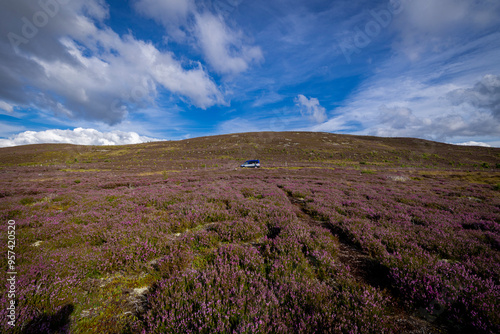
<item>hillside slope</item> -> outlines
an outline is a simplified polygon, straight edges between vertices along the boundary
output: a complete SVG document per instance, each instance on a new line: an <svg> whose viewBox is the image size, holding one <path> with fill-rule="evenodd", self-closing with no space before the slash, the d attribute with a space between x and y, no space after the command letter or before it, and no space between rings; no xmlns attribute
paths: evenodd
<svg viewBox="0 0 500 334"><path fill-rule="evenodd" d="M58 165L77 166L87 168L106 167L112 169L130 168L158 170L165 169L178 169L221 166L238 166L240 162L249 159L261 159L264 166L274 167L283 165L292 166L337 166L367 164L391 167L460 168L495 167L500 161L500 148L470 147L458 146L411 138L385 138L303 132L261 132L205 137L176 141L156 142L122 146L83 146L64 144L47 144L22 146L0 149L0 166Z"/></svg>

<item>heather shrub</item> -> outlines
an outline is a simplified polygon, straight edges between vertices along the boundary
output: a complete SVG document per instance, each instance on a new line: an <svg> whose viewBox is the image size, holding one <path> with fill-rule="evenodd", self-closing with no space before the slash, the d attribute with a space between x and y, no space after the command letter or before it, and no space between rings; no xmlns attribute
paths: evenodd
<svg viewBox="0 0 500 334"><path fill-rule="evenodd" d="M222 222L215 224L209 227L209 231L214 231L222 242L247 242L256 240L263 236L265 227L257 222L248 219L242 218L244 219L233 220L235 221Z"/></svg>
<svg viewBox="0 0 500 334"><path fill-rule="evenodd" d="M49 173L50 181L34 184L22 175L15 186L4 180L0 204L0 215L4 221L16 219L16 269L18 273L18 326L13 332L128 332L132 333L195 332L301 333L318 332L341 333L399 333L405 316L397 311L402 308L409 314L419 314L422 319L446 326L450 332L499 333L498 311L500 270L500 201L493 186L438 176L422 176L418 170L401 172L404 183L389 177L384 169L373 175L346 169L297 169L285 175L282 170L261 170L262 174L224 173L217 174L171 173L166 181L160 173L139 177L133 173L79 173L80 184L74 184L75 175L55 169ZM349 257L352 252L362 255L366 262L387 269L376 273L364 264ZM5 319L7 301L4 285L0 285L0 317ZM2 242L6 243L6 227L2 226ZM380 286L369 280L379 274ZM0 269L7 272L7 262L2 261ZM7 332L6 324L2 323L0 331Z"/></svg>
<svg viewBox="0 0 500 334"><path fill-rule="evenodd" d="M334 190L310 187L314 194L313 201L306 203L313 210L323 210L323 214L329 216L332 229L354 244L367 251L390 270L389 280L399 296L409 307L420 310L424 317L430 321L438 321L458 332L477 332L492 333L498 331L500 322L495 313L498 307L500 268L497 244L500 213L497 206L486 203L487 186L477 186L453 192L453 185L445 188L442 183L430 185L420 183L405 189L385 188L371 176L362 176L369 179L363 183L358 182L355 189L346 182L339 182ZM344 199L342 194L349 196L349 200ZM297 187L292 184L285 187Z"/></svg>
<svg viewBox="0 0 500 334"><path fill-rule="evenodd" d="M155 266L159 272L161 277L169 277L174 274L181 272L186 268L191 265L194 255L190 249L179 244L175 244L174 246L169 249L168 254L155 261Z"/></svg>
<svg viewBox="0 0 500 334"><path fill-rule="evenodd" d="M269 258L265 252L260 252L251 247L245 247L233 245L223 245L212 253L202 270L186 269L177 275L158 282L148 298L150 309L143 317L138 327L143 326L143 332L157 333L174 331L203 333L220 332L288 333L293 332L306 333L314 331L340 333L345 328L358 328L357 332L378 332L387 321L383 306L386 301L373 289L354 286L347 281L340 268L336 268L332 260L320 252L312 254L328 268L325 272L331 283L312 280L305 274L302 267L295 262L293 256L275 259ZM339 281L334 283L337 274Z"/></svg>

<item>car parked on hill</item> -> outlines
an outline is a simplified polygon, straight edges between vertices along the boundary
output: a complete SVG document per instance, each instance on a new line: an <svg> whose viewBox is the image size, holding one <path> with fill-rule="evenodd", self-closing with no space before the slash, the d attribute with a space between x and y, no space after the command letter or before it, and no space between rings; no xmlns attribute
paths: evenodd
<svg viewBox="0 0 500 334"><path fill-rule="evenodd" d="M260 161L258 160L247 160L247 161L240 166L240 167L245 168L260 168Z"/></svg>

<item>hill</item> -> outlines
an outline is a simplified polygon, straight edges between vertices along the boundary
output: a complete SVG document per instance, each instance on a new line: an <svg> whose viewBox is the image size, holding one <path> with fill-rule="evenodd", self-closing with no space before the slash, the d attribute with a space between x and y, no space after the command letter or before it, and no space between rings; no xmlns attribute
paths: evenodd
<svg viewBox="0 0 500 334"><path fill-rule="evenodd" d="M17 333L127 333L200 332L303 333L318 332L341 333L494 333L500 330L499 306L500 292L500 148L462 147L409 138L383 138L300 132L274 133L248 133L122 146L32 145L0 149L0 192L1 240L15 255L10 261L2 261L2 272L14 272L15 283L0 286L0 318L14 315L15 329L3 321L2 330ZM260 158L262 169L237 168L244 160ZM9 310L10 300L15 300L15 310Z"/></svg>
<svg viewBox="0 0 500 334"><path fill-rule="evenodd" d="M233 164L257 156L269 166L282 166L284 162L299 166L318 166L353 165L365 162L379 166L400 167L456 167L475 168L484 164L494 168L500 159L500 148L491 148L458 146L411 138L388 138L342 135L327 133L295 132L262 132L204 137L176 141L156 142L123 146L83 146L64 144L45 144L20 146L0 149L0 164L4 166L21 165L59 165L63 164L80 166L92 164L107 163L110 168L119 169L123 163L128 167L158 170L162 168L196 168L202 165L220 164L224 165Z"/></svg>

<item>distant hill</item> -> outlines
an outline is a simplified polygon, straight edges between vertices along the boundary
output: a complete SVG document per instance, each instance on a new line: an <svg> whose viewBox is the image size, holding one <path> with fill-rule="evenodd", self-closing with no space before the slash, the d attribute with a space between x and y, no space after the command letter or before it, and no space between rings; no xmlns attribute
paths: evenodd
<svg viewBox="0 0 500 334"><path fill-rule="evenodd" d="M343 166L412 167L417 168L488 169L500 167L500 148L494 148L459 146L412 138L387 138L311 132L256 132L202 137L178 141L168 141L119 146L84 146L65 144L43 144L12 147L0 149L0 166L18 165L23 166L35 165L56 166L63 168L91 168L149 170L236 167L246 159L260 159L263 167L296 166L319 166L328 167Z"/></svg>

